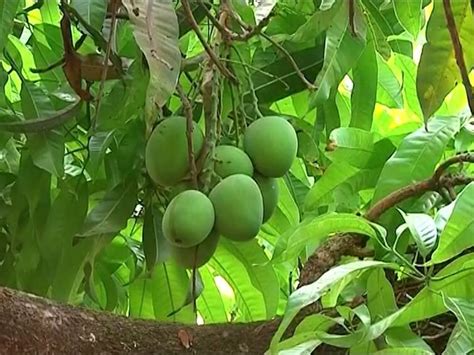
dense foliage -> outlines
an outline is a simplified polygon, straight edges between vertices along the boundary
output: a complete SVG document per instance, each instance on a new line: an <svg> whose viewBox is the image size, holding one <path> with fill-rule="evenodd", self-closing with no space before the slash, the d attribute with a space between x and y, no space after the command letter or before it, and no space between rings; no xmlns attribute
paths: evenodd
<svg viewBox="0 0 474 355"><path fill-rule="evenodd" d="M474 20L470 0L281 0L275 1L213 0L108 0L0 0L0 284L63 302L134 317L189 323L247 322L283 317L269 349L274 353L308 354L323 343L349 349L351 353L431 353L462 354L474 350L473 278L474 274L474 152L474 101L469 76L474 63ZM214 215L198 226L193 214L181 213L166 225L175 232L191 226L207 252L197 269L194 251L175 251L163 234L162 220L170 200L191 189L202 190L202 209L208 208L208 197L228 215L219 231L235 228L237 237L246 219L256 218L257 238L219 238L214 229ZM253 163L237 173L262 188L264 174L279 198L275 209L258 195L247 208L239 208L245 188L231 186L217 196L211 192L224 176L219 164L219 144L244 149ZM185 117L179 138L146 150L156 126L175 116ZM299 312L317 301L319 311L296 319L298 324L291 337L281 337ZM293 160L291 134L279 131L275 119L290 122L297 136L297 157ZM263 117L273 117L272 125L251 132L246 128ZM348 242L343 247L334 242L342 238Z"/></svg>

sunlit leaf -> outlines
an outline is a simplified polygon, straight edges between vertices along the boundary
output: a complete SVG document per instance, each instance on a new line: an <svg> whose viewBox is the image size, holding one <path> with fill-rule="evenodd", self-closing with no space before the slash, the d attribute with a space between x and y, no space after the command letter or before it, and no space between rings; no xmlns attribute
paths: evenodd
<svg viewBox="0 0 474 355"><path fill-rule="evenodd" d="M425 214L419 213L405 213L400 210L400 211L417 245L419 251L422 256L425 257L432 251L437 241L437 230L435 222L431 216Z"/></svg>
<svg viewBox="0 0 474 355"><path fill-rule="evenodd" d="M398 19L404 28L415 38L416 38L421 27L422 22L421 15L422 3L424 2L421 0L394 0L394 8Z"/></svg>

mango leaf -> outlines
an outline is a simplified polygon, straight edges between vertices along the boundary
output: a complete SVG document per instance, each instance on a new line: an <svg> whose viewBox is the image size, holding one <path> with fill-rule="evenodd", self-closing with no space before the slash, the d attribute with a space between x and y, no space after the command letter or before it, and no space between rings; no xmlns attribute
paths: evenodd
<svg viewBox="0 0 474 355"><path fill-rule="evenodd" d="M471 346L474 346L474 307L471 301L465 299L446 296L443 294L443 301L445 305L456 317L460 326L471 340Z"/></svg>
<svg viewBox="0 0 474 355"><path fill-rule="evenodd" d="M382 267L395 269L399 268L396 265L377 261L358 261L338 266L330 270L324 274L315 282L300 288L290 295L288 301L283 319L271 341L270 348L272 352L276 351L279 342L284 333L294 318L302 308L315 302L330 288L332 284L340 280L350 274L354 274L354 278L362 271L372 268L378 268Z"/></svg>
<svg viewBox="0 0 474 355"><path fill-rule="evenodd" d="M257 50L252 59L252 66L258 67L259 70L254 71L251 75L251 79L254 84L255 92L260 104L272 103L288 96L305 90L307 87L298 76L293 66L289 65L287 58L280 55L275 51L272 57L268 59L268 51ZM321 69L323 62L323 46L318 42L316 46L295 51L290 51L291 55L306 78L311 81L315 79ZM244 98L245 102L252 102L252 96L250 90L244 93Z"/></svg>
<svg viewBox="0 0 474 355"><path fill-rule="evenodd" d="M411 234L415 241L419 251L422 257L426 258L428 254L432 251L437 241L437 230L435 222L432 217L426 214L420 213L405 213L401 210L399 210L407 225L409 229Z"/></svg>
<svg viewBox="0 0 474 355"><path fill-rule="evenodd" d="M51 131L32 134L28 136L28 146L30 149L35 165L47 171L57 177L62 177L64 174L64 135L57 130L51 130Z"/></svg>
<svg viewBox="0 0 474 355"><path fill-rule="evenodd" d="M203 281L204 287L200 297L197 300L197 306L200 313L204 320L205 324L228 322L228 312L227 312L223 297L216 284L215 277L211 268L204 266L199 269Z"/></svg>
<svg viewBox="0 0 474 355"><path fill-rule="evenodd" d="M88 188L86 180L82 175L78 177L66 180L60 184L60 191L52 204L51 209L46 219L44 232L39 244L42 257L48 264L51 270L55 270L63 250L68 244L72 244L73 237L81 228L87 213L88 203ZM50 273L54 276L54 272Z"/></svg>
<svg viewBox="0 0 474 355"><path fill-rule="evenodd" d="M377 56L378 68L378 83L377 98L377 102L382 104L390 108L397 108L401 109L403 107L402 88L398 80L390 67L380 55Z"/></svg>
<svg viewBox="0 0 474 355"><path fill-rule="evenodd" d="M341 233L357 233L376 238L376 232L367 220L361 217L352 214L340 213L328 213L317 217L309 216L304 220L298 226L282 235L278 241L272 260L274 263L293 260L304 250L307 245L320 242L332 234Z"/></svg>
<svg viewBox="0 0 474 355"><path fill-rule="evenodd" d="M112 130L106 132L104 131L97 132L93 135L91 137L89 141L89 162L87 166L87 171L90 175L94 177L97 173L106 153L107 149L112 142L116 131L112 129ZM100 106L103 107L104 105Z"/></svg>
<svg viewBox="0 0 474 355"><path fill-rule="evenodd" d="M472 237L474 230L474 220L472 214L474 210L474 183L470 183L459 195L455 202L453 210L443 231L440 236L439 244L432 256L431 262L435 264L445 261L459 254L466 249L474 245L474 241Z"/></svg>
<svg viewBox="0 0 474 355"><path fill-rule="evenodd" d="M12 32L13 23L20 1L18 0L4 0L0 2L0 56L3 56L3 51L4 47L7 42L8 35Z"/></svg>
<svg viewBox="0 0 474 355"><path fill-rule="evenodd" d="M331 145L334 145L334 149L326 153L329 159L335 162L342 162L340 163L348 162L353 166L360 168L365 167L374 152L374 139L373 134L362 129L346 127L341 127L332 131L329 138L331 142Z"/></svg>
<svg viewBox="0 0 474 355"><path fill-rule="evenodd" d="M406 348L389 348L381 350L372 353L372 354L383 355L397 355L401 353L408 355L430 355L434 354L434 352L426 350L427 349Z"/></svg>
<svg viewBox="0 0 474 355"><path fill-rule="evenodd" d="M377 94L378 72L378 66L375 45L375 43L371 35L368 35L368 42L353 70L353 87L351 95L351 117L350 126L353 127L370 131L373 117Z"/></svg>
<svg viewBox="0 0 474 355"><path fill-rule="evenodd" d="M181 308L186 298L189 287L189 278L185 269L173 263L162 263L157 266L153 272L151 279L147 286L151 288L152 299L155 318L156 320L182 322L190 323L195 321L191 305Z"/></svg>
<svg viewBox="0 0 474 355"><path fill-rule="evenodd" d="M84 236L91 236L109 233L116 233L125 227L136 205L136 191L137 189L136 182L131 179L130 180L118 185L114 188L106 193L100 202L88 214L81 232L79 235Z"/></svg>
<svg viewBox="0 0 474 355"><path fill-rule="evenodd" d="M344 162L331 164L320 179L317 180L308 193L305 200L305 211L310 211L314 210L319 206L332 202L333 196L333 191L339 186L357 174L360 170Z"/></svg>
<svg viewBox="0 0 474 355"><path fill-rule="evenodd" d="M153 98L157 105L163 106L173 93L177 82L180 69L181 57L178 40L179 38L179 31L177 18L172 0L166 0L148 1L142 0L124 0L123 3L129 13L130 19L134 27L134 36L140 48L146 57L150 71L150 81L148 91L148 96Z"/></svg>
<svg viewBox="0 0 474 355"><path fill-rule="evenodd" d="M279 301L279 282L274 269L268 261L268 258L262 248L255 239L248 242L234 243L223 238L219 243L236 257L238 261L244 265L253 285L261 292L264 298L266 311L267 319L271 319L276 313Z"/></svg>
<svg viewBox="0 0 474 355"><path fill-rule="evenodd" d="M424 117L425 122L439 109L445 98L454 88L457 82L460 82L460 75L454 55L453 48L446 21L443 4L443 0L434 0L434 7L429 20L426 31L426 35L427 43L424 45L418 68L417 79L417 91ZM463 48L464 56L469 70L474 62L474 47L469 45L471 39L474 35L474 20L471 9L469 0L457 0L451 2L451 6L457 28Z"/></svg>
<svg viewBox="0 0 474 355"><path fill-rule="evenodd" d="M472 340L464 327L458 322L455 326L449 338L445 349L442 354L447 355L467 354L473 351L474 347L472 344Z"/></svg>
<svg viewBox="0 0 474 355"><path fill-rule="evenodd" d="M394 0L394 7L396 15L399 21L404 28L416 39L419 32L421 28L422 22L421 14L422 4L423 0Z"/></svg>
<svg viewBox="0 0 474 355"><path fill-rule="evenodd" d="M445 147L449 141L459 129L459 119L455 117L436 118L430 122L428 126L428 133L423 127L405 137L395 153L386 163L379 178L372 202L374 204L381 199L397 189L408 185L414 182L423 180L431 176L437 164L443 155Z"/></svg>
<svg viewBox="0 0 474 355"><path fill-rule="evenodd" d="M266 309L264 295L254 286L245 266L228 248L219 243L216 251L209 264L231 287L235 296L236 305L239 315L239 320L245 321L249 321L266 319Z"/></svg>
<svg viewBox="0 0 474 355"><path fill-rule="evenodd" d="M403 93L405 104L407 107L421 119L423 115L418 98L417 94L416 83L416 79L417 67L412 58L406 56L398 53L394 53L396 66L401 70L403 77Z"/></svg>
<svg viewBox="0 0 474 355"><path fill-rule="evenodd" d="M393 327L388 329L385 333L385 339L387 343L390 347L397 348L397 347L412 348L424 349L430 352L432 351L430 347L422 338L422 337L416 334L411 330L409 326L403 327Z"/></svg>
<svg viewBox="0 0 474 355"><path fill-rule="evenodd" d="M192 273L189 279L188 289L184 300L181 305L167 315L169 317L173 316L188 306L192 304L195 300L199 298L204 288L203 281L200 273L197 269L193 271L195 274L194 278Z"/></svg>
<svg viewBox="0 0 474 355"><path fill-rule="evenodd" d="M397 310L397 306L392 286L386 277L383 269L375 269L369 273L370 275L367 280L367 305L371 315L374 320L388 316Z"/></svg>
<svg viewBox="0 0 474 355"><path fill-rule="evenodd" d="M347 8L347 4L345 1L341 6L337 15L336 15L332 24L327 31L326 36L323 67L315 80L316 91L311 94L309 108L312 109L326 101L330 96L332 90L336 88L345 75L356 63L364 48L365 42L363 38L365 35L365 24L361 22L358 25L359 35L355 37L352 35L348 25Z"/></svg>
<svg viewBox="0 0 474 355"><path fill-rule="evenodd" d="M287 40L297 43L303 43L307 41L312 40L317 37L323 32L331 25L334 20L335 15L337 14L341 3L341 1L331 0L332 2L330 9L322 10L320 6L320 11L317 11L312 14L303 25L298 28ZM323 4L321 2L321 7Z"/></svg>
<svg viewBox="0 0 474 355"><path fill-rule="evenodd" d="M105 18L107 7L107 3L102 0L72 0L70 5L75 8L79 16L88 23L94 28L98 31L101 31L103 23Z"/></svg>
<svg viewBox="0 0 474 355"><path fill-rule="evenodd" d="M395 314L392 326L397 326L406 325L413 322L433 317L446 312L447 310L440 293L442 291L445 296L460 298L471 299L474 297L474 290L472 287L472 278L474 274L474 269L473 254L469 253L458 258L438 272L430 282L429 286L424 287L411 301Z"/></svg>

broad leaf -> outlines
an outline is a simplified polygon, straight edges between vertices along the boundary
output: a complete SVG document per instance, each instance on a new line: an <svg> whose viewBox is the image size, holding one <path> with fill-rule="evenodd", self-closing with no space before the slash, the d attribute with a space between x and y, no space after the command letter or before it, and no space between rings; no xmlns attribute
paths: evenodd
<svg viewBox="0 0 474 355"><path fill-rule="evenodd" d="M407 136L406 136L395 153L386 163L380 176L374 195L372 202L373 204L397 189L427 178L432 175L436 165L442 157L445 147L449 141L459 129L459 119L455 117L445 117L432 120L428 126L428 133L423 127Z"/></svg>
<svg viewBox="0 0 474 355"><path fill-rule="evenodd" d="M71 0L71 6L76 9L78 14L88 23L94 28L98 31L101 31L103 23L105 18L107 7L107 3L102 0Z"/></svg>
<svg viewBox="0 0 474 355"><path fill-rule="evenodd" d="M344 76L356 63L364 48L365 42L364 38L365 24L359 23L358 31L360 31L357 37L353 36L349 27L347 13L347 4L345 1L341 7L326 35L324 62L323 66L315 82L316 90L310 97L310 108L313 108L327 100L330 96L332 90L337 87Z"/></svg>
<svg viewBox="0 0 474 355"><path fill-rule="evenodd" d="M455 86L457 82L460 82L460 73L455 60L451 38L446 23L446 19L443 4L443 0L435 0L433 10L430 16L426 31L427 42L424 46L418 68L417 79L417 88L418 96L424 116L425 122L438 110L446 96ZM462 45L465 59L469 68L474 62L474 47L469 44L474 35L474 20L469 0L457 0L450 2L455 21Z"/></svg>
<svg viewBox="0 0 474 355"><path fill-rule="evenodd" d="M277 331L273 337L270 346L271 351L275 351L282 336L294 318L301 309L317 301L331 286L334 283L346 276L353 273L357 274L359 272L367 269L383 267L390 268L397 268L397 266L392 264L376 261L358 261L347 264L338 266L330 270L321 276L318 280L311 284L302 287L290 295L283 319Z"/></svg>
<svg viewBox="0 0 474 355"><path fill-rule="evenodd" d="M377 102L391 108L403 108L402 88L399 82L391 68L385 60L379 55L377 56L378 70L378 81L377 98Z"/></svg>
<svg viewBox="0 0 474 355"><path fill-rule="evenodd" d="M0 56L3 56L3 51L4 47L7 42L8 35L11 33L14 20L20 1L18 0L2 0L0 3Z"/></svg>
<svg viewBox="0 0 474 355"><path fill-rule="evenodd" d="M444 229L440 236L439 245L433 254L431 262L434 263L439 263L447 260L459 254L466 249L474 245L474 241L472 237L474 230L474 220L473 216L474 206L474 183L471 183L465 188L457 198L452 212Z"/></svg>
<svg viewBox="0 0 474 355"><path fill-rule="evenodd" d="M117 186L111 190L107 192L100 202L88 214L81 232L80 236L91 236L109 233L116 233L126 226L128 220L131 216L136 204L136 182L131 180Z"/></svg>
<svg viewBox="0 0 474 355"><path fill-rule="evenodd" d="M471 301L464 299L445 296L443 295L443 301L445 305L456 317L460 326L471 340L471 346L474 346L474 307Z"/></svg>
<svg viewBox="0 0 474 355"><path fill-rule="evenodd" d="M391 314L397 310L397 307L393 289L386 277L383 269L374 269L370 274L367 280L367 305L371 315L374 320L378 320Z"/></svg>
<svg viewBox="0 0 474 355"><path fill-rule="evenodd" d="M262 293L265 303L267 318L270 319L275 315L278 307L279 299L279 283L274 269L268 261L268 259L262 247L254 240L248 242L236 243L224 239L219 243L236 257L238 261L244 265L251 280L253 285Z"/></svg>
<svg viewBox="0 0 474 355"><path fill-rule="evenodd" d="M422 257L426 258L428 254L432 251L437 241L437 230L435 222L431 216L425 214L419 213L405 213L400 210L400 214L401 213L415 241L419 251Z"/></svg>
<svg viewBox="0 0 474 355"><path fill-rule="evenodd" d="M394 8L398 19L403 27L416 39L421 27L422 22L421 13L422 6L423 0L394 0Z"/></svg>
<svg viewBox="0 0 474 355"><path fill-rule="evenodd" d="M123 3L127 9L131 21L134 26L134 35L139 46L146 58L150 69L150 81L148 91L148 96L153 98L157 105L163 106L173 93L176 85L180 69L181 57L178 45L179 28L177 19L173 4L171 0L159 0L155 1L135 0L124 0Z"/></svg>
<svg viewBox="0 0 474 355"><path fill-rule="evenodd" d="M312 187L308 193L305 200L305 211L310 211L314 210L319 206L331 203L333 198L333 191L339 186L357 174L359 170L345 162L343 163L334 163L330 165L323 175Z"/></svg>
<svg viewBox="0 0 474 355"><path fill-rule="evenodd" d="M378 65L374 40L370 36L368 42L357 63L353 69L353 87L351 97L351 117L350 126L366 130L370 130L372 123L377 94L378 70Z"/></svg>
<svg viewBox="0 0 474 355"><path fill-rule="evenodd" d="M472 340L464 327L458 322L453 329L448 341L446 348L442 354L445 355L449 355L468 354L474 350L474 346L472 344Z"/></svg>
<svg viewBox="0 0 474 355"><path fill-rule="evenodd" d="M346 127L341 127L332 131L329 138L334 149L325 154L334 162L339 162L341 163L348 162L353 166L360 168L365 167L374 152L374 139L373 134L362 129Z"/></svg>
<svg viewBox="0 0 474 355"><path fill-rule="evenodd" d="M273 258L273 262L288 261L293 260L309 245L318 245L330 235L338 233L356 233L365 235L376 238L376 232L366 219L351 214L339 213L328 213L317 217L309 216L295 228L287 232L280 237L276 246Z"/></svg>

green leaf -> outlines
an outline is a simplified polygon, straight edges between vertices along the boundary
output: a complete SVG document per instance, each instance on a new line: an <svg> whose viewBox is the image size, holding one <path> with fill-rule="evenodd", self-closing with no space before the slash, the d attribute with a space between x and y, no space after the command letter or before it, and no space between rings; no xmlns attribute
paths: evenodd
<svg viewBox="0 0 474 355"><path fill-rule="evenodd" d="M341 1L332 0L331 8L326 11L321 9L313 13L302 26L299 27L296 32L291 35L287 40L297 43L303 43L312 40L317 37L322 33L332 24L337 13L338 13ZM336 6L332 6L335 4L336 2ZM321 2L321 7L323 4Z"/></svg>
<svg viewBox="0 0 474 355"><path fill-rule="evenodd" d="M332 90L336 88L345 75L356 63L364 48L365 42L360 35L356 37L352 35L348 25L347 4L345 1L341 7L332 24L327 31L326 36L324 60L323 67L315 80L316 91L310 95L310 110L323 103L330 97ZM359 28L358 31L363 31L363 28ZM362 27L363 23L358 24Z"/></svg>
<svg viewBox="0 0 474 355"><path fill-rule="evenodd" d="M222 295L216 284L215 277L211 268L206 266L204 266L199 269L204 284L204 288L201 295L197 300L197 306L200 313L204 320L205 324L212 323L222 323L228 321L228 316Z"/></svg>
<svg viewBox="0 0 474 355"><path fill-rule="evenodd" d="M100 166L102 163L106 153L107 149L112 142L116 132L115 130L97 132L90 138L89 143L89 161L87 167L87 172L93 176L96 176Z"/></svg>
<svg viewBox="0 0 474 355"><path fill-rule="evenodd" d="M179 30L177 18L172 0L163 0L151 2L124 0L123 3L127 10L131 21L134 27L134 36L140 48L144 54L147 60L150 72L150 81L148 89L149 96L161 107L166 103L174 91L178 78L180 70L181 56L179 48Z"/></svg>
<svg viewBox="0 0 474 355"><path fill-rule="evenodd" d="M270 349L273 353L277 348L279 342L284 333L294 318L302 308L315 302L330 288L332 284L340 280L350 274L359 272L368 269L381 267L397 269L397 265L376 261L358 261L338 266L330 270L324 274L315 282L300 288L290 295L282 321L279 326L277 331L273 337L270 345Z"/></svg>
<svg viewBox="0 0 474 355"><path fill-rule="evenodd" d="M332 202L334 190L339 186L357 174L360 170L344 162L342 163L334 163L330 165L321 178L317 180L308 193L305 200L305 211L310 211L314 210L319 206Z"/></svg>
<svg viewBox="0 0 474 355"><path fill-rule="evenodd" d="M397 310L397 306L394 294L394 292L390 283L386 277L383 269L375 269L369 273L370 275L367 280L367 303L372 319L378 320L391 314Z"/></svg>
<svg viewBox="0 0 474 355"><path fill-rule="evenodd" d="M137 189L136 182L131 179L123 183L108 191L102 199L87 216L80 234L82 236L91 236L109 233L116 233L125 227L136 205L136 191Z"/></svg>
<svg viewBox="0 0 474 355"><path fill-rule="evenodd" d="M376 238L376 232L367 220L361 217L351 214L339 213L328 213L317 217L309 216L296 227L281 236L276 246L272 261L275 262L294 260L310 243L319 243L330 235L338 233L357 233Z"/></svg>
<svg viewBox="0 0 474 355"><path fill-rule="evenodd" d="M52 277L56 271L56 266L64 248L71 244L73 237L81 228L87 213L88 203L88 188L86 180L83 176L66 180L60 184L60 190L52 205L46 220L44 233L39 244L42 257L50 266Z"/></svg>
<svg viewBox="0 0 474 355"><path fill-rule="evenodd" d="M401 70L403 77L403 94L406 106L405 109L408 108L414 113L421 119L423 115L420 105L417 94L416 83L417 67L415 63L412 58L403 55L398 53L394 53L396 66Z"/></svg>
<svg viewBox="0 0 474 355"><path fill-rule="evenodd" d="M235 296L237 310L239 317L238 319L242 321L250 321L266 319L266 309L264 295L253 285L252 280L244 264L220 242L216 251L209 264L231 287Z"/></svg>
<svg viewBox="0 0 474 355"><path fill-rule="evenodd" d="M107 7L107 2L100 0L72 0L70 5L75 8L77 12L80 17L87 22L94 28L100 32L105 18Z"/></svg>
<svg viewBox="0 0 474 355"><path fill-rule="evenodd" d="M182 308L179 312L175 313L183 304L189 288L189 278L185 269L173 263L162 263L156 267L152 274L151 282L147 285L151 290L155 320L169 321L191 323L195 321L191 305Z"/></svg>
<svg viewBox="0 0 474 355"><path fill-rule="evenodd" d="M378 68L378 79L377 102L378 102L390 108L403 108L402 88L398 80L390 67L384 59L379 55L377 56Z"/></svg>
<svg viewBox="0 0 474 355"><path fill-rule="evenodd" d="M247 242L234 243L223 238L220 242L220 245L225 248L236 257L237 260L244 265L254 287L256 287L262 294L264 298L267 319L271 319L276 313L279 302L279 282L274 269L270 263L268 263L269 260L263 249L255 239Z"/></svg>
<svg viewBox="0 0 474 355"><path fill-rule="evenodd" d="M0 3L0 56L3 56L3 51L4 47L7 42L8 35L12 32L12 29L17 10L20 2L19 0L1 0Z"/></svg>
<svg viewBox="0 0 474 355"><path fill-rule="evenodd" d="M437 241L437 230L435 222L432 217L426 214L420 213L404 213L403 211L399 210L405 221L417 245L419 251L422 257L426 258L429 253L433 250Z"/></svg>
<svg viewBox="0 0 474 355"><path fill-rule="evenodd" d="M51 130L51 131L32 134L28 136L28 146L31 152L32 158L36 166L37 166L47 171L57 177L62 177L64 174L64 135L57 130Z"/></svg>
<svg viewBox="0 0 474 355"><path fill-rule="evenodd" d="M430 347L422 338L422 337L416 334L411 330L409 326L403 327L393 327L388 329L385 333L385 339L387 343L390 347L397 348L397 347L412 348L424 349L430 352L432 351Z"/></svg>
<svg viewBox="0 0 474 355"><path fill-rule="evenodd" d="M353 87L351 95L351 117L350 126L353 127L363 129L369 131L371 129L377 94L378 72L378 65L374 40L371 37L366 46L353 70Z"/></svg>
<svg viewBox="0 0 474 355"><path fill-rule="evenodd" d="M458 298L446 296L443 294L443 301L445 305L457 318L461 328L463 328L468 337L471 341L471 346L474 346L474 307L472 301L468 301L467 299Z"/></svg>
<svg viewBox="0 0 474 355"><path fill-rule="evenodd" d="M454 208L444 229L439 238L439 244L432 256L431 262L435 264L443 262L459 254L466 249L472 247L474 243L472 236L474 232L474 219L471 217L474 210L474 183L469 183L457 198L455 202Z"/></svg>
<svg viewBox="0 0 474 355"><path fill-rule="evenodd" d="M350 165L360 168L365 167L372 156L374 152L374 138L373 134L362 129L347 127L343 127L335 129L331 133L329 139L335 147L334 150L327 152L326 154L330 160L344 164L345 162L349 162Z"/></svg>
<svg viewBox="0 0 474 355"><path fill-rule="evenodd" d="M443 4L443 0L434 0L434 7L429 20L426 31L426 35L427 43L424 45L418 68L417 79L417 91L421 106L424 116L425 122L439 109L445 98L454 88L457 82L460 82L460 73L455 60L451 38L447 27ZM463 48L464 56L468 67L470 68L474 61L474 48L470 45L470 41L474 36L474 21L469 0L457 0L451 2L451 6L457 28Z"/></svg>
<svg viewBox="0 0 474 355"><path fill-rule="evenodd" d="M446 146L449 141L459 129L459 119L455 117L436 118L430 122L428 126L428 133L423 127L405 137L395 153L387 162L384 167L381 174L373 197L372 204L374 204L381 199L397 189L430 177L443 154Z"/></svg>
<svg viewBox="0 0 474 355"><path fill-rule="evenodd" d="M142 232L142 245L146 263L146 267L149 272L153 270L156 264L164 262L169 258L170 246L165 239L162 232L162 214L156 207L149 205L145 210L144 222Z"/></svg>
<svg viewBox="0 0 474 355"><path fill-rule="evenodd" d="M421 11L422 7L422 0L394 0L394 7L396 15L402 26L416 39L421 27L422 23Z"/></svg>
<svg viewBox="0 0 474 355"><path fill-rule="evenodd" d="M389 349L385 349L374 352L371 354L384 355L398 355L402 353L404 354L411 355L430 355L435 354L431 351L427 351L426 349L406 348L387 348Z"/></svg>
<svg viewBox="0 0 474 355"><path fill-rule="evenodd" d="M474 296L474 290L471 286L474 273L473 253L461 256L437 273L427 286L417 293L415 297L397 313L392 326L399 326L422 320L427 319L446 312L447 309L440 294L441 290L447 296L461 298L472 299Z"/></svg>
<svg viewBox="0 0 474 355"><path fill-rule="evenodd" d="M466 331L465 327L461 327L461 323L458 322L455 326L449 338L445 349L442 355L450 355L467 354L471 353L474 348L472 344L472 339Z"/></svg>

